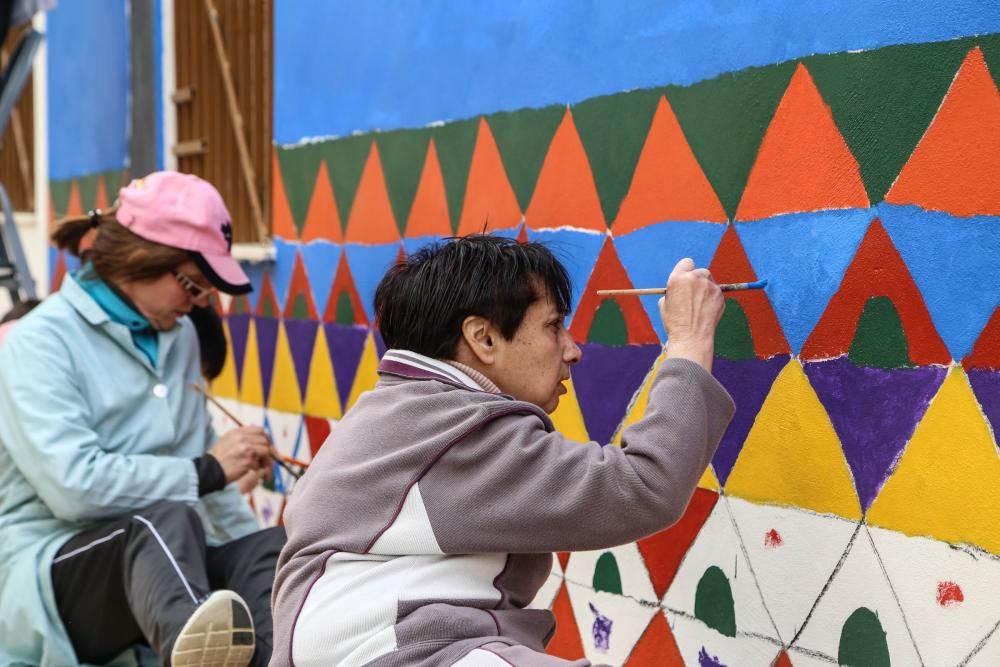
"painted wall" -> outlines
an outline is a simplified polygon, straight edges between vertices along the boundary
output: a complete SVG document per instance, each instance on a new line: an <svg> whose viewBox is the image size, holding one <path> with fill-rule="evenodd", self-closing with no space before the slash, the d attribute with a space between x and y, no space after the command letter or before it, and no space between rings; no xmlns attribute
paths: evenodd
<svg viewBox="0 0 1000 667"><path fill-rule="evenodd" d="M643 414L648 373L657 361L663 334L652 298L599 302L598 288L658 285L678 258L689 255L724 282L768 278L767 291L733 294L719 331L714 372L735 398L738 412L681 523L660 535L604 552L561 554L536 604L553 608L560 622L550 652L617 665L899 665L1000 664L1000 459L996 435L1000 414L1000 20L1000 2L760 2L594 3L474 2L312 3L276 1L274 210L277 262L255 272L256 293L224 304L234 353L214 389L247 419L265 419L284 451L307 461L359 394L373 385L381 341L371 328L373 288L389 263L431 238L483 230L546 241L564 257L575 283L570 329L585 350L555 420L570 436L608 441ZM277 522L287 481L279 474L273 487L254 496L262 520Z"/></svg>

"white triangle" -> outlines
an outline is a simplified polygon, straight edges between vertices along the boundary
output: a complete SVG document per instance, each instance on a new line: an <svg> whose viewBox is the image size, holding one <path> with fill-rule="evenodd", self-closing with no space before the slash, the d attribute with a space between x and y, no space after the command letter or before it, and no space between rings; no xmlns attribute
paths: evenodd
<svg viewBox="0 0 1000 667"><path fill-rule="evenodd" d="M1000 621L993 633L985 643L966 664L970 667L995 667L1000 664Z"/></svg>
<svg viewBox="0 0 1000 667"><path fill-rule="evenodd" d="M900 533L878 528L869 528L872 539L903 609L924 662L929 665L958 664L993 630L1000 614L997 610L997 594L1000 590L1000 558L984 553L956 549L945 543L922 537L909 537ZM963 599L958 602L956 594L960 591Z"/></svg>
<svg viewBox="0 0 1000 667"><path fill-rule="evenodd" d="M304 419L302 415L282 412L268 409L266 414L272 440L277 450L283 454L297 458L303 446ZM308 449L307 441L304 446Z"/></svg>
<svg viewBox="0 0 1000 667"><path fill-rule="evenodd" d="M904 618L865 527L858 532L842 565L823 594L795 643L797 647L812 651L835 662L838 657L842 629L849 617L860 608L866 608L876 615L886 636L887 647L894 665L918 665L922 663L915 648Z"/></svg>
<svg viewBox="0 0 1000 667"><path fill-rule="evenodd" d="M777 627L779 638L788 644L795 637L845 552L858 524L842 518L816 514L802 510L759 505L735 498L727 498L742 541L745 547L765 604Z"/></svg>
<svg viewBox="0 0 1000 667"><path fill-rule="evenodd" d="M675 614L668 611L665 615L673 633L675 640L686 665L710 665L719 664L731 667L771 667L782 648L779 641L739 634L735 637L730 637L720 634L697 619L683 615Z"/></svg>
<svg viewBox="0 0 1000 667"><path fill-rule="evenodd" d="M215 397L222 409L210 401L206 402L215 433L219 436L237 427L237 424L224 412L222 408L237 417L242 404L232 398Z"/></svg>
<svg viewBox="0 0 1000 667"><path fill-rule="evenodd" d="M532 601L528 606L534 609L550 609L554 602L555 598L564 579L564 574L558 558L554 553L553 555L551 572L541 587Z"/></svg>
<svg viewBox="0 0 1000 667"><path fill-rule="evenodd" d="M631 543L604 550L571 553L566 570L566 579L588 588L593 588L593 580L597 562L602 555L610 552L614 557L621 575L622 595L656 606L659 602L644 562L636 544Z"/></svg>
<svg viewBox="0 0 1000 667"><path fill-rule="evenodd" d="M654 606L642 604L635 600L624 596L595 591L590 586L583 586L567 580L567 587L574 616L581 634L581 641L584 648L586 657L596 664L620 665L624 663L658 609ZM612 623L606 649L602 648L600 644L595 638L594 627L599 615Z"/></svg>
<svg viewBox="0 0 1000 667"><path fill-rule="evenodd" d="M264 424L265 412L263 406L242 402L238 402L234 401L233 404L237 408L231 412L245 425L255 425L260 426Z"/></svg>
<svg viewBox="0 0 1000 667"><path fill-rule="evenodd" d="M253 507L259 523L263 528L277 526L285 496L280 493L266 489L262 486L258 485L251 493L253 501Z"/></svg>
<svg viewBox="0 0 1000 667"><path fill-rule="evenodd" d="M663 598L662 606L669 611L678 612L689 617L694 617L696 592L698 585L707 569L713 565L721 569L728 579L732 590L737 635L748 634L777 639L775 627L766 610L756 583L733 525L731 514L724 496L715 506L685 557L673 582Z"/></svg>

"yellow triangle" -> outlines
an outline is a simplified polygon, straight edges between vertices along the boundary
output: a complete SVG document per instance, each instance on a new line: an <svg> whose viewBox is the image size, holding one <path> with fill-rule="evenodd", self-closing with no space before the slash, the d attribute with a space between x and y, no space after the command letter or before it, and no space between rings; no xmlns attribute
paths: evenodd
<svg viewBox="0 0 1000 667"><path fill-rule="evenodd" d="M720 492L720 485L716 476L711 466L708 466L699 481L697 487L712 490L716 492Z"/></svg>
<svg viewBox="0 0 1000 667"><path fill-rule="evenodd" d="M567 393L560 398L557 408L550 416L556 429L569 439L583 443L590 440L584 423L581 409L571 380L566 380Z"/></svg>
<svg viewBox="0 0 1000 667"><path fill-rule="evenodd" d="M725 486L727 494L758 502L801 507L820 513L833 514L856 520L861 518L860 506L840 443L829 418L809 382L799 362L793 359L780 373L760 411Z"/></svg>
<svg viewBox="0 0 1000 667"><path fill-rule="evenodd" d="M915 431L894 472L869 510L867 517L869 523L916 536L929 536L953 543L972 543L1000 555L1000 457L983 414L961 366L954 366Z"/></svg>
<svg viewBox="0 0 1000 667"><path fill-rule="evenodd" d="M621 444L622 430L644 418L646 412L651 385L656 375L666 356L666 352L664 350L654 363L643 384L639 393L634 399L627 412L625 419L613 437L612 442L619 447Z"/></svg>
<svg viewBox="0 0 1000 667"><path fill-rule="evenodd" d="M370 333L366 340L357 371L346 408L348 411L364 392L374 388L378 378L377 369L379 361L373 337Z"/></svg>
<svg viewBox="0 0 1000 667"><path fill-rule="evenodd" d="M223 328L226 345L226 356L223 367L219 375L215 380L211 382L211 390L214 396L229 398L237 400L239 393L234 354L234 349L231 339L230 331L227 323L223 321Z"/></svg>
<svg viewBox="0 0 1000 667"><path fill-rule="evenodd" d="M301 395L284 323L279 323L274 366L268 403L270 409L288 413L302 413Z"/></svg>
<svg viewBox="0 0 1000 667"><path fill-rule="evenodd" d="M339 420L342 416L339 397L334 377L333 368L324 329L321 325L318 329L310 364L309 376L304 404L304 410L307 415Z"/></svg>
<svg viewBox="0 0 1000 667"><path fill-rule="evenodd" d="M239 385L239 398L241 402L257 406L264 406L263 393L255 322L251 319L249 324L242 373Z"/></svg>

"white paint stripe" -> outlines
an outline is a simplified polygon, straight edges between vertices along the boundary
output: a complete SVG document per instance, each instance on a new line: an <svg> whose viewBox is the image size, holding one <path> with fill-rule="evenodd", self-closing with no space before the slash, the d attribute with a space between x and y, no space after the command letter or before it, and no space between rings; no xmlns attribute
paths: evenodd
<svg viewBox="0 0 1000 667"><path fill-rule="evenodd" d="M55 559L52 564L56 564L85 552L98 545L106 542L124 533L126 529L119 529L102 538L93 541L84 546L78 548Z"/></svg>
<svg viewBox="0 0 1000 667"><path fill-rule="evenodd" d="M134 518L146 524L158 542L183 583L192 600L195 605L199 604L198 598L194 594L176 561L152 523L143 517L134 514Z"/></svg>

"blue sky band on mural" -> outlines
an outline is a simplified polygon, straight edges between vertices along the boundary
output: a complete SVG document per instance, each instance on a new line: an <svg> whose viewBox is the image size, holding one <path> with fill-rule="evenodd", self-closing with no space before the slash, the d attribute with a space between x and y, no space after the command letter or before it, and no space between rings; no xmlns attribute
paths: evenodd
<svg viewBox="0 0 1000 667"><path fill-rule="evenodd" d="M986 665L1000 650L1000 613L986 595L1000 584L1000 519L995 498L1000 472L995 431L1000 418L1000 277L993 258L1000 256L1000 100L996 80L1000 39L994 36L825 56L749 70L685 87L641 90L560 106L500 113L423 129L376 133L275 150L274 215L278 257L272 271L254 272L255 293L224 306L232 354L213 390L249 421L265 422L286 454L307 459L358 395L373 385L382 342L371 326L371 293L386 265L431 238L483 230L548 241L560 252L574 278L576 308L569 325L586 350L555 420L572 437L608 440L643 413L645 381L663 336L652 298L624 298L601 304L591 295L598 289L656 284L675 260L687 254L727 283L768 277L767 293L732 295L720 329L714 373L734 396L739 410L685 518L666 534L604 552L560 557L538 603L557 609L561 627L550 648L614 664L650 664L646 656L699 665L858 664L857 655L898 664L957 664L970 656ZM74 183L53 188L53 209L63 212L111 190L112 175ZM282 476L256 499L262 519L279 520Z"/></svg>

